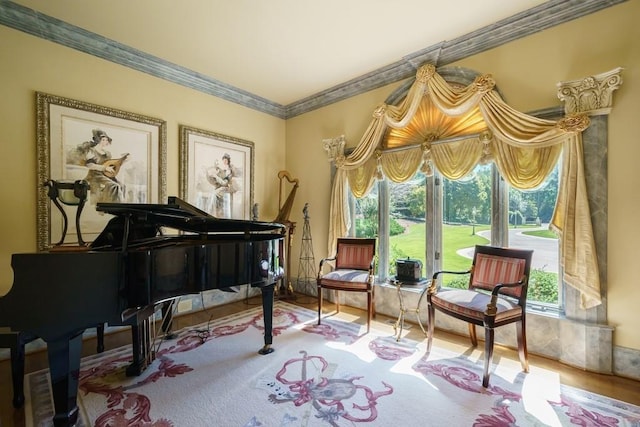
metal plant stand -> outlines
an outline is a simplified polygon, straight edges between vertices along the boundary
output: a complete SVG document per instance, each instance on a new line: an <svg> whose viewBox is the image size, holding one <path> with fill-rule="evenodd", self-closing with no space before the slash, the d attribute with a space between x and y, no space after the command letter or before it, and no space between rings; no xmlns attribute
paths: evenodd
<svg viewBox="0 0 640 427"><path fill-rule="evenodd" d="M309 296L317 295L316 282L316 274L315 261L309 220L308 203L305 203L303 210L304 218L304 223L303 227L301 249L299 263L297 283L297 291L302 294Z"/></svg>

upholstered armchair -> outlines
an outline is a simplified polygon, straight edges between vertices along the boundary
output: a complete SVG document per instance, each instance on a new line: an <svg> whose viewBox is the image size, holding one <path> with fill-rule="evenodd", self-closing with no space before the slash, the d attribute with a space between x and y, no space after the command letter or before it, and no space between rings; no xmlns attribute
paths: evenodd
<svg viewBox="0 0 640 427"><path fill-rule="evenodd" d="M335 257L325 258L320 261L317 279L318 309L318 325L321 324L322 315L323 289L335 290L336 311L340 312L339 291L359 292L367 294L367 332L369 332L371 320L375 313L374 300L374 271L376 238L338 238L337 243L337 249ZM334 263L334 268L326 272L329 261Z"/></svg>
<svg viewBox="0 0 640 427"><path fill-rule="evenodd" d="M427 352L430 352L433 340L436 311L449 315L468 323L472 345L477 347L476 326L484 327L485 341L483 387L488 387L493 353L495 328L515 322L519 357L524 372L529 372L526 336L526 304L532 254L532 250L511 249L476 245L471 269L463 272L441 271L434 274L427 294L428 306L428 337ZM444 274L470 274L469 283L466 289L443 288L438 278Z"/></svg>

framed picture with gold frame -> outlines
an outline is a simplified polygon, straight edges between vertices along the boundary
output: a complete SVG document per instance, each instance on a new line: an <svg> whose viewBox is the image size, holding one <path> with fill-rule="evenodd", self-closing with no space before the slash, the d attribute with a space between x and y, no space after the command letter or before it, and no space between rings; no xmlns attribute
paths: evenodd
<svg viewBox="0 0 640 427"><path fill-rule="evenodd" d="M37 242L38 250L45 250L61 238L63 227L62 214L56 209L51 209L52 204L44 184L49 181L71 181L86 180L89 185L87 201L80 219L80 226L84 240L90 242L102 231L111 216L98 212L95 208L98 202L133 203L166 203L166 122L160 119L53 95L36 92L37 116ZM63 206L69 218L75 218L74 207ZM68 237L76 235L75 224L69 221Z"/></svg>
<svg viewBox="0 0 640 427"><path fill-rule="evenodd" d="M180 181L179 194L182 199L217 218L250 219L253 202L253 194L254 146L253 142L209 131L181 125L179 130L180 134Z"/></svg>

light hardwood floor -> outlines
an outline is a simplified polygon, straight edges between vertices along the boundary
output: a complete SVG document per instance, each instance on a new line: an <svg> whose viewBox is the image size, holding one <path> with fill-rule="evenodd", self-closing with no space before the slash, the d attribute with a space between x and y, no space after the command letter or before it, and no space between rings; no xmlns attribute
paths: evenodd
<svg viewBox="0 0 640 427"><path fill-rule="evenodd" d="M614 376L590 373L545 358L529 354L531 369L538 368L555 372L563 384L587 390L640 406L640 381ZM24 410L12 408L12 394L10 364L8 360L0 361L0 427L24 427ZM248 302L237 302L174 318L174 330L208 321L210 317L217 318L259 305L259 297ZM462 337L437 330L434 345L470 355L470 357L481 357L481 349L472 349L468 337ZM494 364L506 364L520 367L517 352L512 349L498 347L494 350ZM40 351L28 355L26 361L26 372L33 372L47 367L46 351ZM108 333L104 340L106 349L116 348L130 342L129 332ZM393 333L392 319L382 315L376 315L373 327ZM286 300L316 311L317 306L313 297L299 296L294 300ZM354 316L354 321L365 323L366 311L342 306L341 311ZM421 329L416 325L407 330L406 337L417 341L425 339ZM96 339L87 339L83 345L83 356L95 354ZM330 314L334 307L330 302L324 305L325 314ZM277 349L277 338L273 345Z"/></svg>

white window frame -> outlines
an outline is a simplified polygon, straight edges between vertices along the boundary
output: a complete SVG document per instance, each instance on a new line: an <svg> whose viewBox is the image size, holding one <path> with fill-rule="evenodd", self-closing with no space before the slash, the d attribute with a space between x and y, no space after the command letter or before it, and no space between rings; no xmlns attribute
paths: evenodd
<svg viewBox="0 0 640 427"><path fill-rule="evenodd" d="M426 277L431 277L434 272L442 270L442 255L443 249L442 229L443 194L442 177L436 170L433 175L426 178L425 205L425 262L423 273ZM494 246L509 246L508 214L509 204L509 186L500 175L496 167L492 164L491 240L490 244ZM389 231L389 221L390 217L388 179L378 181L378 234L379 245L378 252L378 280L383 283L389 276L389 265L390 260L389 247L390 238ZM534 301L528 302L528 310L543 312L550 314L558 314L563 312L563 288L561 266L558 264L558 304L551 304ZM355 217L351 223L355 224Z"/></svg>

